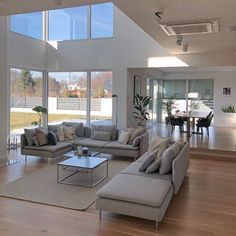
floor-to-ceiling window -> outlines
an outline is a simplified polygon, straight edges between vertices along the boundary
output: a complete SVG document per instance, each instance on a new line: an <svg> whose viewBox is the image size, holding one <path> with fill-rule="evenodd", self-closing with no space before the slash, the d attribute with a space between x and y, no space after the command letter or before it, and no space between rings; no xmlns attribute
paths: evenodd
<svg viewBox="0 0 236 236"><path fill-rule="evenodd" d="M60 123L63 121L78 121L86 123L87 113L87 91L88 77L87 72L50 72L48 75L48 123Z"/></svg>
<svg viewBox="0 0 236 236"><path fill-rule="evenodd" d="M38 71L18 69L12 68L10 70L10 130L11 134L18 134L22 133L24 128L32 126L31 122L38 120L38 117L36 113L32 111L32 108L36 106L42 105L42 99L43 77L43 73Z"/></svg>
<svg viewBox="0 0 236 236"><path fill-rule="evenodd" d="M63 121L71 121L82 122L87 125L92 124L112 124L112 71L90 71L88 72L52 72L48 73L48 121L50 124L55 123L60 123Z"/></svg>
<svg viewBox="0 0 236 236"><path fill-rule="evenodd" d="M92 124L96 123L97 124L103 123L101 124L111 124L112 122L112 73L111 71L107 71L103 72L101 71L97 72L93 71L95 72L91 72L91 91L90 112L90 123Z"/></svg>

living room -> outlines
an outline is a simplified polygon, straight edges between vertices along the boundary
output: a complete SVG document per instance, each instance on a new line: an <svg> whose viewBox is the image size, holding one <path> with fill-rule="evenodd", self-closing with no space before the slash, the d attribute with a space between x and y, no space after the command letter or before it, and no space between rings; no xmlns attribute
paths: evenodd
<svg viewBox="0 0 236 236"><path fill-rule="evenodd" d="M213 18L220 18L221 26L220 33L201 35L183 36L182 46L176 44L177 37L163 36L164 32L158 25L159 17L154 14L160 11L163 22L184 20L176 16L178 11L173 3L161 1L153 5L151 1L146 3L131 1L127 3L120 1L113 1L112 27L105 37L93 34L93 23L88 20L87 24L89 29L85 38L75 39L82 36L76 31L65 39L55 40L50 33L46 36L42 32L42 39L36 39L8 28L9 15L17 16L16 13L37 12L44 10L91 6L88 11L87 19L93 19L96 3L103 3L109 1L46 1L42 4L37 1L32 5L22 1L21 5L13 1L8 3L3 1L0 12L2 16L0 22L0 68L1 72L0 103L1 116L0 131L0 156L3 163L10 155L10 159L17 159L17 163L2 168L0 181L4 185L21 178L51 165L42 158L30 155L25 163L24 156L12 150L8 154L6 144L7 138L10 134L19 141L19 136L24 128L29 128L38 115L31 109L38 104L48 108L48 116L43 115L42 123L46 127L48 119L52 125L63 122L74 121L79 117L79 121L88 127L94 124L112 124L124 129L137 123L132 117L134 98L134 77L139 76L141 93L146 96L148 79L175 80L214 80L214 121L210 128L210 136L193 135L189 140L184 133L182 137L191 143L193 139L203 137L205 144L209 145L213 136L234 137L235 124L234 119L225 121L223 117L222 106L235 105L235 55L232 51L234 35L232 28L228 30L231 13L220 12L222 3L215 4L210 16L209 11L212 1L208 1L204 12L201 5L184 1L185 7L202 14L197 17L186 15L186 20ZM178 194L174 196L157 231L161 235L197 235L201 233L209 234L230 235L235 233L234 219L236 214L232 209L235 197L234 185L231 180L235 175L235 161L224 162L224 149L219 150L221 161L213 161L208 152L208 160L202 160L205 156L201 153L199 158L191 159L187 175ZM156 235L155 225L152 221L104 212L100 221L94 203L83 212L1 197L3 208L1 229L8 235L16 235L18 231L23 235L31 234L42 235L40 234L59 235L65 233L69 235L81 234L102 235ZM56 96L52 86L46 82L51 79L56 83L66 83L76 78L82 81L79 85L87 94L80 95L84 101L75 106L84 107L76 111L61 94L61 90ZM24 97L30 97L31 90L24 94L20 90L20 86L13 89L13 85L18 83L20 77L25 71L30 72L35 81L40 80L39 93L33 95L41 99L30 100L31 106L23 107L18 101ZM111 167L115 175L133 161L133 157L122 160L126 163L119 165L120 159L113 159L118 163L116 168ZM99 79L104 82L103 86L104 90L103 97L98 97L94 92ZM159 126L169 131L169 126L157 123L161 116L149 124L152 130L159 130ZM60 31L68 23L64 14L64 21L58 29L51 25L52 29ZM28 121L21 126L15 126L16 121L23 120L28 117ZM218 41L217 34L223 39L227 36L228 45ZM12 122L11 117L17 112L23 114ZM173 137L181 138L179 131L175 129ZM49 21L53 18L54 11L48 11ZM230 94L223 94L223 88L230 88ZM236 4L229 0L229 11ZM183 52L183 45L188 44L188 52ZM14 107L10 98L16 96ZM228 191L232 191L231 196L223 194ZM96 20L102 20L102 12ZM20 23L20 18L16 18L15 23ZM76 85L70 82L71 90ZM13 186L11 191L16 191L17 186ZM207 41L216 43L204 45ZM65 14L73 14L66 9ZM153 35L158 28L158 36ZM149 62L157 60L157 65ZM153 27L147 28L151 21ZM43 20L46 13L41 13ZM17 133L12 127L21 131ZM219 199L228 198L225 202ZM222 144L217 143L217 149ZM31 178L24 178L31 182ZM32 23L38 24L38 20ZM230 143L234 142L230 137ZM9 75L15 74L14 78ZM62 113L66 111L66 116ZM32 218L36 219L33 223Z"/></svg>

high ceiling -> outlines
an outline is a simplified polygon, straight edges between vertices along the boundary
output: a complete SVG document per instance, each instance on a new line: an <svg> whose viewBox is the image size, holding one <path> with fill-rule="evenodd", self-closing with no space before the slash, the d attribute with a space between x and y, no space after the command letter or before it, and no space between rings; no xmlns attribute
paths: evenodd
<svg viewBox="0 0 236 236"><path fill-rule="evenodd" d="M113 0L112 2L149 34L153 38L168 50L170 53L174 54L189 64L194 65L194 63L201 64L201 60L207 63L207 60L212 60L212 64L209 61L209 65L214 65L214 63L218 65L236 65L236 58L235 54L236 50L236 14L235 15L236 4L236 0L169 0ZM163 11L161 22L198 21L196 20L214 19L216 18L220 20L220 32L216 33L183 36L183 43L188 45L188 52L183 52L182 46L176 45L176 36L170 36L166 35L159 25L155 12L159 11ZM41 10L94 3L110 2L106 0L20 0L0 0L0 15L7 15L21 12ZM232 31L229 29L235 29Z"/></svg>

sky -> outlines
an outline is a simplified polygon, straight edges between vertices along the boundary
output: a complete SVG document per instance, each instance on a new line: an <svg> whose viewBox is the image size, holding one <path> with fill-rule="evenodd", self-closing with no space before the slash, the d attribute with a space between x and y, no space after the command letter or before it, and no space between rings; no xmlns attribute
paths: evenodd
<svg viewBox="0 0 236 236"><path fill-rule="evenodd" d="M49 40L60 41L60 40L83 39L87 39L87 20L88 6L83 6L81 7L67 8L49 11ZM105 3L103 4L96 4L91 6L91 38L112 37L113 35L113 3ZM43 35L42 19L43 15L42 12L32 12L34 13L20 14L11 16L10 25L10 29L15 32L24 34L37 39L42 39Z"/></svg>

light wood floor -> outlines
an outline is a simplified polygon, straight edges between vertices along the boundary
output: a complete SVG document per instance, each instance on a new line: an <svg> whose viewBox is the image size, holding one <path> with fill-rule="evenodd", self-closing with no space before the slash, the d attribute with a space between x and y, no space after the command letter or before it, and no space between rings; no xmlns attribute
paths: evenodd
<svg viewBox="0 0 236 236"><path fill-rule="evenodd" d="M174 139L182 139L190 144L190 146L192 149L196 148L204 150L204 149L213 150L220 151L218 150L229 152L236 152L236 128L209 127L209 136L208 136L206 131L204 128L204 134L202 135L196 134L192 134L191 137L187 137L186 133L181 134L178 127L176 126L174 131L175 132L171 133L171 126L163 123L159 124L155 124L150 130L150 133L151 137L156 136L171 137Z"/></svg>
<svg viewBox="0 0 236 236"><path fill-rule="evenodd" d="M102 221L99 221L97 212L94 205L85 212L76 211L6 198L0 197L0 236L36 236L40 235L57 236L63 235L74 236L86 235L115 236L168 235L173 236L177 235L186 236L198 235L205 236L211 235L222 236L227 235L232 236L236 234L236 162L224 162L209 160L204 160L192 159L187 176L178 194L172 199L163 221L159 224L159 228L157 232L155 230L155 223L151 221L109 213L103 213ZM6 167L0 168L0 184L5 184L26 174L41 168L46 165L42 159L34 157L29 158L26 165L23 158L18 155L20 159L19 163Z"/></svg>

